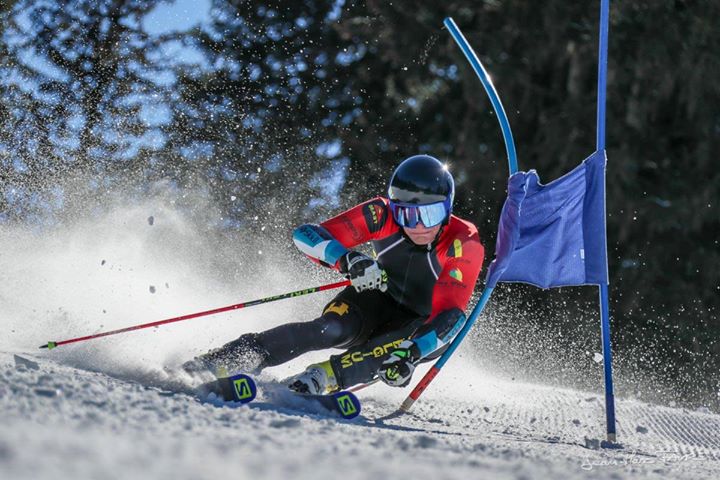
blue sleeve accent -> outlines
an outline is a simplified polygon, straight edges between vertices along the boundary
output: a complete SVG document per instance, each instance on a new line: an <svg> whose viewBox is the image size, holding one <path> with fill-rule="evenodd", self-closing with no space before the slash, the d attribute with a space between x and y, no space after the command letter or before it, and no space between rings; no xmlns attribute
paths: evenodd
<svg viewBox="0 0 720 480"><path fill-rule="evenodd" d="M323 240L314 230L311 225L301 225L294 230L293 235L293 240L296 244L300 243L308 246L312 248Z"/></svg>
<svg viewBox="0 0 720 480"><path fill-rule="evenodd" d="M456 322L452 327L448 333L441 338L442 346L452 341L462 328L465 324L467 319L463 312L457 319Z"/></svg>
<svg viewBox="0 0 720 480"><path fill-rule="evenodd" d="M418 348L422 359L434 351L438 348L438 340L437 336L434 331L431 331L426 334L412 340Z"/></svg>
<svg viewBox="0 0 720 480"><path fill-rule="evenodd" d="M325 248L325 261L334 266L341 257L350 251L346 248L338 241L333 239Z"/></svg>
<svg viewBox="0 0 720 480"><path fill-rule="evenodd" d="M295 244L301 252L309 256L329 265L335 265L338 260L345 254L350 251L336 240L332 236L326 229L318 225L306 224L297 228L293 233L293 240Z"/></svg>
<svg viewBox="0 0 720 480"><path fill-rule="evenodd" d="M450 343L462 328L466 322L466 316L458 309L452 309L438 314L430 323L425 325L417 332L418 336L412 339L420 353L420 357L423 358Z"/></svg>

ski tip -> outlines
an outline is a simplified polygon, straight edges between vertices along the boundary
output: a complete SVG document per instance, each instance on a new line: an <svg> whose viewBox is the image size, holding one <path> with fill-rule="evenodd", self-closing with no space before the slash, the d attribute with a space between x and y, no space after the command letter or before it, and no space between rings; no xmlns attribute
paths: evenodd
<svg viewBox="0 0 720 480"><path fill-rule="evenodd" d="M216 398L222 402L231 402L245 404L254 400L257 395L257 387L254 381L250 376L243 374L238 374L228 377L220 377L213 381L207 382L195 389L199 397L204 400L210 400L210 395L215 395Z"/></svg>
<svg viewBox="0 0 720 480"><path fill-rule="evenodd" d="M257 395L257 387L255 382L250 376L243 374L239 374L228 377L227 379L230 395L225 395L227 400L236 401L244 404L253 401Z"/></svg>
<svg viewBox="0 0 720 480"><path fill-rule="evenodd" d="M345 419L353 419L360 415L361 411L361 405L359 400L352 392L346 391L341 391L332 395L336 403L338 413Z"/></svg>

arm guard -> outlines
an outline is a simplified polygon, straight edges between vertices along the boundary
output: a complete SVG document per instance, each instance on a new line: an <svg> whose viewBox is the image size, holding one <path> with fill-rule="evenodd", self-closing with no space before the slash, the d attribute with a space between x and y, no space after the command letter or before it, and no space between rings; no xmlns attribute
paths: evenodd
<svg viewBox="0 0 720 480"><path fill-rule="evenodd" d="M337 268L339 259L354 247L367 242L379 236L387 235L389 230L396 228L393 222L388 220L388 210L385 199L379 197L354 207L324 222L320 225L306 224L299 227L293 232L293 241L300 251L308 256L314 261L323 265Z"/></svg>
<svg viewBox="0 0 720 480"><path fill-rule="evenodd" d="M344 255L350 251L338 241L323 227L319 225L309 224L305 224L297 228L293 233L293 241L300 251L312 259L325 266L331 267L335 267L339 259Z"/></svg>
<svg viewBox="0 0 720 480"><path fill-rule="evenodd" d="M449 344L455 337L463 327L466 321L466 316L459 308L453 308L442 312L435 316L430 322L425 324L421 327L412 335L411 339L414 344L412 353L415 361L427 356Z"/></svg>

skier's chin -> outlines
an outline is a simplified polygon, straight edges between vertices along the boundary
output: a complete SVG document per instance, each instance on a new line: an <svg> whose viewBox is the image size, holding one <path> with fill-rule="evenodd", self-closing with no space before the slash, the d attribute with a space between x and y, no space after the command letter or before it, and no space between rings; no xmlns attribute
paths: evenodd
<svg viewBox="0 0 720 480"><path fill-rule="evenodd" d="M413 229L405 227L404 229L405 233L410 240L417 245L426 245L432 243L440 230L440 226L429 228L419 226Z"/></svg>

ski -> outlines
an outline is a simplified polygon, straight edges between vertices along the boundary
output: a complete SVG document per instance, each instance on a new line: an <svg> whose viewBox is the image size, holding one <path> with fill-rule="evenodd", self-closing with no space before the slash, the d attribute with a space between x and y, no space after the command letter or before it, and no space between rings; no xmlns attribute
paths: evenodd
<svg viewBox="0 0 720 480"><path fill-rule="evenodd" d="M203 397L213 394L224 401L245 404L253 401L257 395L257 386L252 377L244 374L237 374L232 376L205 383L198 388L199 395ZM320 406L330 412L336 413L344 419L354 419L361 413L361 403L355 394L349 391L341 391L332 394L322 395L303 394L288 392L293 400L297 399Z"/></svg>
<svg viewBox="0 0 720 480"><path fill-rule="evenodd" d="M342 391L331 394L325 395L299 394L293 394L295 398L320 405L327 410L338 414L345 419L353 419L360 415L361 409L361 405L359 400L356 395L348 391Z"/></svg>
<svg viewBox="0 0 720 480"><path fill-rule="evenodd" d="M253 401L257 395L257 387L255 382L250 376L243 374L237 374L229 377L219 378L213 381L208 382L197 388L198 394L202 397L206 397L213 393L224 401L237 402L244 404Z"/></svg>

